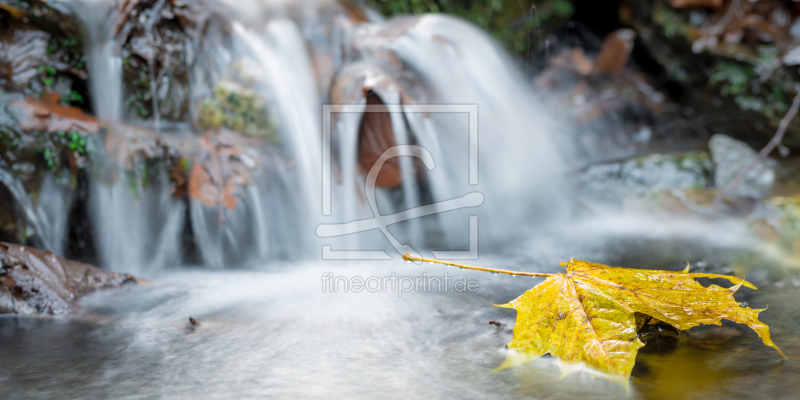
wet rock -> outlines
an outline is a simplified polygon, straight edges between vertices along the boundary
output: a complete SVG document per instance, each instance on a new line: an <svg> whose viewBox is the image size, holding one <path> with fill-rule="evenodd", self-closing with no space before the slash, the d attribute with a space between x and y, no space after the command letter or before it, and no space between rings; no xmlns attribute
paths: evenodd
<svg viewBox="0 0 800 400"><path fill-rule="evenodd" d="M674 352L677 348L678 342L682 335L680 331L668 324L658 321L652 323L646 324L637 331L638 338L646 345L638 351L644 354L666 354Z"/></svg>
<svg viewBox="0 0 800 400"><path fill-rule="evenodd" d="M54 223L43 217L42 204L37 197L49 176L55 176L55 186L68 204L73 195L77 173L89 164L88 155L94 148L90 137L99 132L100 126L94 118L84 113L88 106L87 74L84 56L81 24L65 2L23 1L0 1L0 105L0 187L0 238L21 243L52 244L42 238L41 223ZM60 244L48 247L58 251Z"/></svg>
<svg viewBox="0 0 800 400"><path fill-rule="evenodd" d="M368 173L385 151L396 145L395 136L389 112L365 112L359 128L359 165L362 173ZM397 157L386 161L378 175L376 181L377 187L394 188L399 187L403 181L402 171ZM373 92L367 96L367 106L379 107L383 110L387 110L385 105L378 95Z"/></svg>
<svg viewBox="0 0 800 400"><path fill-rule="evenodd" d="M399 78L403 74L388 60L397 59L385 53L386 49L376 43L362 43L362 50L375 60L369 63L365 62L354 63L342 69L335 78L331 90L331 99L333 104L363 104L372 109L372 112L363 112L358 123L358 169L361 174L366 175L385 151L397 144L396 134L391 115L388 111L387 104L415 105L419 102L409 93L416 91L417 82L412 82ZM377 177L376 186L393 189L399 187L403 181L399 158L391 158L386 160ZM424 167L416 169L419 181L424 181ZM375 65L377 60L386 61L380 67ZM416 133L409 129L409 135L413 137ZM334 114L333 124L340 117Z"/></svg>
<svg viewBox="0 0 800 400"><path fill-rule="evenodd" d="M200 40L211 14L200 3L180 0L158 0L154 1L124 0L119 2L111 17L114 22L113 33L117 39L123 63L123 79L126 99L124 105L131 115L144 119L152 118L174 122L187 122L190 102L189 89L189 71L193 63L193 52L196 42Z"/></svg>
<svg viewBox="0 0 800 400"><path fill-rule="evenodd" d="M383 19L374 12L362 4L351 0L342 1L318 2L313 6L309 3L294 3L293 6L299 6L303 8L293 10L300 20L304 36L310 49L317 86L323 99L328 98L330 93L331 85L336 74L348 64L348 50L345 44L349 39L338 33L342 31L355 31L358 24L366 22L377 22Z"/></svg>
<svg viewBox="0 0 800 400"><path fill-rule="evenodd" d="M37 31L16 31L12 36L3 41L2 51L4 50L0 55L0 61L5 77L5 84L20 87L24 87L32 79L38 75L37 67L46 64L46 54L49 37L45 32Z"/></svg>
<svg viewBox="0 0 800 400"><path fill-rule="evenodd" d="M218 128L205 133L196 156L195 156L188 185L189 195L205 206L210 207L221 205L232 210L236 208L239 196L243 196L243 187L249 183L252 171L256 169L258 156L251 148L263 144L258 140L241 135L224 128Z"/></svg>
<svg viewBox="0 0 800 400"><path fill-rule="evenodd" d="M579 181L582 195L590 202L602 202L620 205L624 199L642 197L650 193L674 189L696 189L705 188L709 186L713 168L710 158L707 153L697 152L680 154L654 154L624 161L591 165L579 174Z"/></svg>
<svg viewBox="0 0 800 400"><path fill-rule="evenodd" d="M709 147L715 166L715 186L721 190L727 187L756 159L757 153L745 143L723 134L716 134L709 140ZM774 162L768 159L754 166L747 174L745 178L729 195L733 196L746 197L756 199L765 197L775 180Z"/></svg>
<svg viewBox="0 0 800 400"><path fill-rule="evenodd" d="M80 311L75 301L82 296L97 290L118 287L125 283L135 281L131 276L103 270L81 263L64 259L55 255L48 251L42 251L26 246L0 242L0 314L32 315L37 314L70 314Z"/></svg>
<svg viewBox="0 0 800 400"><path fill-rule="evenodd" d="M80 109L76 107L66 107L59 104L60 95L53 93L47 93L39 100L32 98L26 98L24 102L19 101L11 103L11 107L17 109L21 116L19 120L19 129L26 131L41 131L49 133L66 132L76 132L82 135L99 133L100 124L95 117L86 114Z"/></svg>
<svg viewBox="0 0 800 400"><path fill-rule="evenodd" d="M157 160L165 163L169 166L177 162L184 156L183 152L192 151L191 138L187 135L182 135L175 133L161 135L156 132L139 127L123 124L115 124L109 128L105 137L105 152L112 167L119 167L128 171L133 171L147 162L152 163Z"/></svg>
<svg viewBox="0 0 800 400"><path fill-rule="evenodd" d="M85 97L87 93L86 80L88 76L82 46L81 30L76 18L63 4L50 4L40 1L19 1L1 9L0 28L0 86L9 91L17 92L36 97L49 93L55 93L63 105L86 106Z"/></svg>
<svg viewBox="0 0 800 400"><path fill-rule="evenodd" d="M15 176L23 181L30 191L35 191L43 174L48 172L59 173L67 169L72 175L89 164L88 154L97 150L93 138L99 131L101 126L95 118L86 114L80 108L63 106L59 102L57 94L51 93L39 100L19 95L0 95L0 164L12 172Z"/></svg>

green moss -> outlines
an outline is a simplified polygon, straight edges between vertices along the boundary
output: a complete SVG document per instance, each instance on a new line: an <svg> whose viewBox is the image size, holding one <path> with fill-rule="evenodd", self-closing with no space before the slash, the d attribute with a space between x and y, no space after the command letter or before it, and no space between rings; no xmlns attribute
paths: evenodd
<svg viewBox="0 0 800 400"><path fill-rule="evenodd" d="M708 83L711 86L721 83L720 91L723 96L732 95L741 95L746 93L748 83L753 75L753 67L739 63L729 62L724 62L715 66L714 72L710 77Z"/></svg>
<svg viewBox="0 0 800 400"><path fill-rule="evenodd" d="M664 36L670 39L677 38L681 38L689 40L691 32L694 27L688 23L687 18L686 18L664 3L658 2L653 9L653 22L654 22L663 29Z"/></svg>
<svg viewBox="0 0 800 400"><path fill-rule="evenodd" d="M273 140L277 140L275 129L269 119L269 111L265 100L257 94L255 90L232 81L223 80L216 84L212 94L201 102L199 121L201 131L223 126L240 133L256 137L265 137Z"/></svg>
<svg viewBox="0 0 800 400"><path fill-rule="evenodd" d="M526 56L528 49L536 46L540 37L537 32L531 30L543 27L554 27L568 19L574 12L574 5L569 0L556 0L534 1L528 0L512 1L490 0L368 0L366 4L381 11L384 15L392 16L443 12L463 18L477 25L490 33L509 50L522 56Z"/></svg>

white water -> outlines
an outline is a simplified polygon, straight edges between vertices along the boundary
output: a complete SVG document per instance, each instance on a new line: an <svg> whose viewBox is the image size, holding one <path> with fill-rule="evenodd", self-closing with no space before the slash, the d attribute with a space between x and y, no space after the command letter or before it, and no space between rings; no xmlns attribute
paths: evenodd
<svg viewBox="0 0 800 400"><path fill-rule="evenodd" d="M180 241L185 217L185 203L171 196L164 176L157 177L152 177L150 182L144 187L138 182L131 183L126 179L119 179L110 185L100 182L94 182L91 187L90 200L90 211L99 253L100 264L114 271L133 271L137 273L144 273L169 265L180 263L181 251Z"/></svg>
<svg viewBox="0 0 800 400"><path fill-rule="evenodd" d="M358 167L360 112L335 115L332 131L333 178L331 216L322 216L322 105L333 101L319 96L334 92L329 87L344 86L345 104L366 104L360 89L374 89L386 104L403 104L404 112L390 114L396 144L419 144L432 154L436 168L425 172L428 182L418 182L413 159L405 156L399 161L404 181L400 189L376 191L378 212L385 215L451 199L476 191L483 193L486 202L478 207L408 220L388 227L399 242L419 250L465 250L469 243L469 215L478 215L481 243L487 247L506 240L514 225L537 226L564 215L567 208L560 182L566 169L551 138L555 134L546 122L516 66L491 38L476 27L451 17L432 16L383 22L372 14L373 23L356 23L334 2L253 1L246 6L235 2L216 2L231 25L206 43L189 46L205 56L192 57L190 96L196 103L232 63L244 56L256 61L263 73L258 88L277 118L280 140L277 150L262 152L261 164L267 166L254 175L234 211L207 207L190 198L175 198L166 182L133 188L123 177L130 173L118 169L114 183L91 181L91 214L102 267L138 273L184 262L185 237L190 237L202 263L217 268L272 259L294 259L319 255L323 244L338 250L393 250L378 229L338 238L318 239L314 233L318 223L345 222L374 217L365 197L364 174ZM103 121L122 122L122 98L121 63L110 33L109 0L70 2L86 26L91 91L97 116ZM466 114L419 113L414 103L478 106L478 185L470 185L469 119ZM372 88L375 79L385 79L392 84ZM327 70L319 69L326 57L331 59Z"/></svg>
<svg viewBox="0 0 800 400"><path fill-rule="evenodd" d="M36 199L26 191L21 181L15 177L4 168L0 168L0 181L10 192L21 211L26 225L33 229L33 241L36 247L63 256L66 239L69 212L75 195L66 182L61 182L48 172L42 182Z"/></svg>
<svg viewBox="0 0 800 400"><path fill-rule="evenodd" d="M77 0L66 3L82 21L85 34L84 52L90 77L88 81L90 90L93 109L96 117L103 121L114 122L119 120L122 109L122 59L116 55L116 43L112 35L110 14L115 2L108 0Z"/></svg>

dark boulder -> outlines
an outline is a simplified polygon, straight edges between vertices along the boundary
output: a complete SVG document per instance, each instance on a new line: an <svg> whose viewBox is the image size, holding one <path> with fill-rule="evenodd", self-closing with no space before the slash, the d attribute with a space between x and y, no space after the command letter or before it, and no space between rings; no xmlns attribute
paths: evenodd
<svg viewBox="0 0 800 400"><path fill-rule="evenodd" d="M71 314L80 310L75 301L80 297L96 290L118 287L128 282L136 282L134 278L126 274L121 274L96 268L90 265L61 258L48 251L42 251L26 246L0 242L0 314L32 315L37 314Z"/></svg>

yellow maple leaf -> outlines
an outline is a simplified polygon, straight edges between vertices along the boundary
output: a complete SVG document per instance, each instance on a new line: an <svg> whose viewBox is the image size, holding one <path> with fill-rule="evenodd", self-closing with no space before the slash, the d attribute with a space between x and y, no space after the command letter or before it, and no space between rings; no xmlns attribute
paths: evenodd
<svg viewBox="0 0 800 400"><path fill-rule="evenodd" d="M522 364L549 353L565 364L583 364L613 380L627 380L634 365L637 352L643 345L636 333L643 320L637 314L649 316L683 330L703 324L720 325L723 319L747 325L757 333L764 343L782 353L770 338L768 326L758 320L759 309L752 309L736 301L732 295L742 286L757 289L751 284L739 278L714 274L690 273L686 270L678 272L621 268L572 259L561 266L566 266L566 273L549 274L517 272L467 266L414 257L406 255L407 260L436 262L479 270L527 276L548 276L546 280L502 307L515 309L518 313L512 341L507 345L511 352L500 369ZM727 279L736 285L727 289L714 285L704 287L696 281L698 277Z"/></svg>

